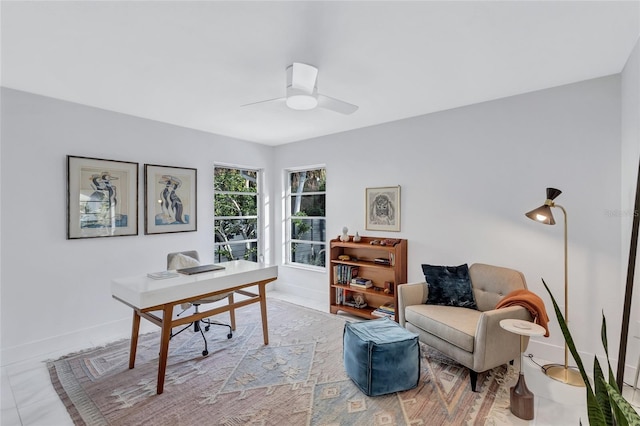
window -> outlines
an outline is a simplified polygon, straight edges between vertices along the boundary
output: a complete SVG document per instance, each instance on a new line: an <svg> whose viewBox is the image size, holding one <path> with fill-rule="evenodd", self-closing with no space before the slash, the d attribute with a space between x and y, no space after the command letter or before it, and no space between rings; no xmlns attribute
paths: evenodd
<svg viewBox="0 0 640 426"><path fill-rule="evenodd" d="M216 262L243 259L256 262L260 257L259 249L260 235L259 227L260 221L260 205L259 180L260 172L256 170L250 170L218 166L214 166L214 225L215 239L214 246Z"/></svg>
<svg viewBox="0 0 640 426"><path fill-rule="evenodd" d="M325 191L326 183L326 171L323 167L315 169L288 171L287 211L286 224L288 230L287 245L288 263L293 264L325 267L326 249Z"/></svg>

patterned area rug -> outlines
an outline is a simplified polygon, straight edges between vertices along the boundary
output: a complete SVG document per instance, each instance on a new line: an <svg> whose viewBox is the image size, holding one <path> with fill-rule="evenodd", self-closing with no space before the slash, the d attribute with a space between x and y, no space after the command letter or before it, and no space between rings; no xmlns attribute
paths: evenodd
<svg viewBox="0 0 640 426"><path fill-rule="evenodd" d="M477 425L492 424L508 411L509 384L515 382L514 368L500 367L478 376L478 393L471 392L467 370L429 347L422 346L421 377L418 387L408 391L370 398L361 393L345 374L342 359L342 335L345 317L320 312L277 300L268 299L269 345L263 346L259 304L252 304L237 311L237 328L232 339L227 339L225 328L213 326L207 334L210 354L202 358L203 343L199 333L186 331L172 339L163 395L155 395L159 342L159 332L140 336L135 369L128 370L129 340L122 341L62 358L48 363L52 383L75 423L81 425L259 425Z"/></svg>

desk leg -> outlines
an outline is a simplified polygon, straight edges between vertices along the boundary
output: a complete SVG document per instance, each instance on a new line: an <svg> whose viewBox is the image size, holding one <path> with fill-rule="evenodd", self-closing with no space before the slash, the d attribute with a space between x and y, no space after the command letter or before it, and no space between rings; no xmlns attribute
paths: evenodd
<svg viewBox="0 0 640 426"><path fill-rule="evenodd" d="M267 313L266 298L266 283L259 283L259 292L261 312L263 329L264 344L267 345L269 344L268 331Z"/></svg>
<svg viewBox="0 0 640 426"><path fill-rule="evenodd" d="M160 353L159 358L157 385L157 394L163 394L163 389L168 355L169 343L171 335L172 325L173 305L165 305L163 312L161 335Z"/></svg>
<svg viewBox="0 0 640 426"><path fill-rule="evenodd" d="M130 348L129 370L134 368L137 349L140 321L140 316L136 310L134 309L133 313L132 330Z"/></svg>

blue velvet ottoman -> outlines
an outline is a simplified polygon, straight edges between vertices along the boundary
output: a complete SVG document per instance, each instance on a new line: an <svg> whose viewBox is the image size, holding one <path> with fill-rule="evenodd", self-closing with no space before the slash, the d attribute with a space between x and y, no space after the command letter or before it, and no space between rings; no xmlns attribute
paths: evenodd
<svg viewBox="0 0 640 426"><path fill-rule="evenodd" d="M420 374L420 365L418 336L410 332L391 319L383 318L361 322L346 323L343 332L343 343L344 365L347 374L363 393L369 396L381 395L411 389L418 385Z"/></svg>

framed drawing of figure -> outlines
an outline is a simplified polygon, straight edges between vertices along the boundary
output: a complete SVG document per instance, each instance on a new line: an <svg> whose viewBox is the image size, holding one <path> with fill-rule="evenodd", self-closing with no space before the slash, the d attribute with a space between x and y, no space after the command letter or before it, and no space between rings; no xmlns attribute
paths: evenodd
<svg viewBox="0 0 640 426"><path fill-rule="evenodd" d="M400 231L400 186L386 187L366 188L365 200L366 210L365 226L367 230L392 231Z"/></svg>
<svg viewBox="0 0 640 426"><path fill-rule="evenodd" d="M138 235L138 163L67 155L67 239L73 239Z"/></svg>
<svg viewBox="0 0 640 426"><path fill-rule="evenodd" d="M145 164L145 187L145 234L153 234L196 231L197 227L197 169Z"/></svg>

